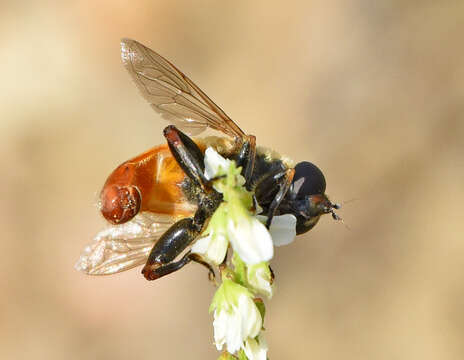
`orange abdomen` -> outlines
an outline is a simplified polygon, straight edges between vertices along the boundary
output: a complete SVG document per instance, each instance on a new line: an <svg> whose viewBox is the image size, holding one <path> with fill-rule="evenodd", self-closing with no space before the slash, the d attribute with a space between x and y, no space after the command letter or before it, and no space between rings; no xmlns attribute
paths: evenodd
<svg viewBox="0 0 464 360"><path fill-rule="evenodd" d="M190 216L195 210L196 206L188 201L182 192L181 184L186 176L172 155L167 145L160 145L120 165L108 178L100 194L101 202L101 211L104 217L113 224L119 224L129 221L140 211L148 211L159 213L182 216Z"/></svg>

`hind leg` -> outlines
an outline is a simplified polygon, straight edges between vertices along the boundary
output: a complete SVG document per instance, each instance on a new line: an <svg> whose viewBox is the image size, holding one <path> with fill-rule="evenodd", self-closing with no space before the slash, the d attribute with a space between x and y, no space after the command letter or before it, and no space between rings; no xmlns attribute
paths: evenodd
<svg viewBox="0 0 464 360"><path fill-rule="evenodd" d="M182 219L177 222L168 229L160 238L153 247L148 258L147 262L142 271L143 274L147 280L154 280L180 269L191 261L195 261L204 264L212 273L212 269L203 262L194 254L188 253L178 261L173 261L200 235L206 221L211 216L222 201L222 196L209 186L208 182L204 176L204 157L201 151L195 143L186 135L173 126L169 126L163 131L171 151L174 157L187 176L203 191L194 217Z"/></svg>

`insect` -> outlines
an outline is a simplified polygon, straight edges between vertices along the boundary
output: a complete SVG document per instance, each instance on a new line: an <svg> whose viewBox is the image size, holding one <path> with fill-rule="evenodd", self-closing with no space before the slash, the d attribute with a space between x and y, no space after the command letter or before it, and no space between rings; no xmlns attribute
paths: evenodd
<svg viewBox="0 0 464 360"><path fill-rule="evenodd" d="M255 136L246 134L199 88L171 63L150 49L132 39L122 39L121 44L122 61L143 96L157 112L171 123L163 131L168 144L155 147L117 167L106 180L100 195L100 209L103 216L111 225L96 236L92 244L86 247L76 267L83 272L94 275L112 274L145 264L142 272L146 279L153 280L174 272L193 260L213 269L197 255L188 251L176 262L177 257L200 235L208 220L223 200L222 195L213 189L211 182L205 178L204 151L210 146L223 156L236 161L237 165L241 166L246 188L254 191L256 201L268 217L265 226L269 227L275 215L290 214L296 216L296 234L303 234L315 226L321 215L330 213L335 220L340 219L333 210L341 207L331 202L325 194L326 182L322 171L314 164L304 161L294 165L292 161L282 157L273 150L257 147ZM208 128L219 131L225 136L192 140L188 135L196 135Z"/></svg>

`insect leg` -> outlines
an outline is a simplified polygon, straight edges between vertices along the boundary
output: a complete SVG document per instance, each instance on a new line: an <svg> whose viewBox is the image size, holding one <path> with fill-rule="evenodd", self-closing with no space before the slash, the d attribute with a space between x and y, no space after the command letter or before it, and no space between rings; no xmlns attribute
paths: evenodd
<svg viewBox="0 0 464 360"><path fill-rule="evenodd" d="M267 194L274 194L271 202L268 208L266 227L269 228L276 211L280 205L291 185L295 171L294 169L289 169L266 177L259 182L256 186L255 191L256 195L259 199Z"/></svg>
<svg viewBox="0 0 464 360"><path fill-rule="evenodd" d="M169 263L161 266L156 269L150 273L150 277L147 277L148 280L154 280L169 274L178 270L192 261L196 262L204 266L208 269L209 273L209 278L212 282L215 278L215 274L213 268L208 263L204 261L196 254L189 251L178 261Z"/></svg>
<svg viewBox="0 0 464 360"><path fill-rule="evenodd" d="M208 268L210 274L210 278L214 278L214 272L212 268L197 255L189 252L177 262L173 261L186 247L196 239L201 232L204 224L220 202L220 198L217 198L218 202L211 207L210 204L201 204L196 213L194 218L185 218L180 220L171 226L160 238L153 247L148 258L147 262L142 271L143 274L147 280L154 280L180 269L191 261L197 262Z"/></svg>
<svg viewBox="0 0 464 360"><path fill-rule="evenodd" d="M194 217L181 219L171 226L160 238L155 244L152 249L142 272L147 280L154 280L180 269L191 261L197 262L208 268L210 275L210 279L214 277L214 272L211 267L206 263L196 254L187 253L183 258L176 262L173 260L178 256L200 235L207 220L215 211L222 201L222 195L212 189L209 194L202 197L199 202L197 211L195 213Z"/></svg>
<svg viewBox="0 0 464 360"><path fill-rule="evenodd" d="M185 218L180 220L171 226L160 238L153 247L148 258L147 262L142 271L143 274L147 280L154 280L180 269L191 261L197 262L208 268L210 275L210 279L214 277L214 272L212 268L197 255L189 252L177 262L173 261L184 249L196 239L201 232L204 224L220 203L221 199L217 197L215 204L211 204L211 199L208 204L201 204L196 213L194 218Z"/></svg>
<svg viewBox="0 0 464 360"><path fill-rule="evenodd" d="M215 279L215 273L211 265L205 261L204 261L200 255L193 253L189 253L188 255L191 261L197 262L207 268L209 272L208 271L208 276L211 281L214 281Z"/></svg>
<svg viewBox="0 0 464 360"><path fill-rule="evenodd" d="M256 154L256 137L250 134L244 142L236 159L237 165L242 167L242 174L245 178L246 182L245 187L246 185L247 190L251 190L251 185L252 187L251 181L254 165Z"/></svg>
<svg viewBox="0 0 464 360"><path fill-rule="evenodd" d="M204 190L208 181L204 175L205 166L204 165L204 156L198 146L194 143L192 139L183 133L174 126L170 125L165 128L163 133L166 138L172 154L181 168L189 178Z"/></svg>
<svg viewBox="0 0 464 360"><path fill-rule="evenodd" d="M143 274L147 280L154 280L180 268L189 262L185 260L180 260L177 265L176 263L170 264L196 237L199 233L201 229L196 226L192 218L186 218L180 220L171 226L160 238L153 247L148 258L147 262L142 271Z"/></svg>

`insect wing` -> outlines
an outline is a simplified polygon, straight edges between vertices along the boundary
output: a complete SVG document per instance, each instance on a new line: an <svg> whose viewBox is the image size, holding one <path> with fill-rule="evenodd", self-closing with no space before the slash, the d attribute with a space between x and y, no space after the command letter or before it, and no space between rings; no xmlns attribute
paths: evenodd
<svg viewBox="0 0 464 360"><path fill-rule="evenodd" d="M124 271L145 263L154 244L160 237L176 220L173 216L144 212L139 214L133 219L125 224L108 226L107 228L99 232L91 243L85 247L78 261L75 266L76 269L90 275L108 275Z"/></svg>
<svg viewBox="0 0 464 360"><path fill-rule="evenodd" d="M154 51L131 39L121 39L121 52L122 62L132 77L143 96L155 110L171 123L177 126L190 135L198 134L208 127L222 132L237 139L241 139L246 136L243 132L212 100L185 75L172 64Z"/></svg>

